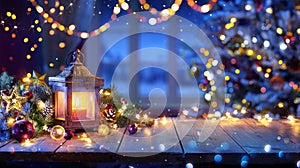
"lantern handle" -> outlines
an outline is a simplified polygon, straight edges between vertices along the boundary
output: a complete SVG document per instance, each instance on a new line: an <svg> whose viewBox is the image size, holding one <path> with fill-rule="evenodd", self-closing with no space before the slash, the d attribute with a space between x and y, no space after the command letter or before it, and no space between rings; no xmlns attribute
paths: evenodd
<svg viewBox="0 0 300 168"><path fill-rule="evenodd" d="M77 60L77 58L79 62L83 62L84 58L85 58L85 55L78 49L75 50L77 51L73 51L68 54L68 58L67 56L65 62L66 66L69 66L74 65ZM80 61L81 59L82 61Z"/></svg>
<svg viewBox="0 0 300 168"><path fill-rule="evenodd" d="M85 57L85 55L79 50L81 49L76 49L76 54L74 60L75 58L75 62L82 63L83 64Z"/></svg>
<svg viewBox="0 0 300 168"><path fill-rule="evenodd" d="M73 65L76 60L76 51L71 51L73 52L68 53L66 58L65 59L65 64L67 67Z"/></svg>
<svg viewBox="0 0 300 168"><path fill-rule="evenodd" d="M83 63L83 62L85 58L84 54L79 50L83 47L83 46L86 40L87 39L81 39L80 43L79 43L75 49L75 52L74 50L70 52L66 58L66 62L65 60L66 66L69 66L74 65L74 64L78 58L79 60L79 61ZM81 60L83 61L80 61L80 56L82 57Z"/></svg>

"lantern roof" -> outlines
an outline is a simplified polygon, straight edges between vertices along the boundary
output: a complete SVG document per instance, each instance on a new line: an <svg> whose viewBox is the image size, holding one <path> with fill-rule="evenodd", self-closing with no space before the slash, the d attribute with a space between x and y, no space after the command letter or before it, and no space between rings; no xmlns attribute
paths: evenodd
<svg viewBox="0 0 300 168"><path fill-rule="evenodd" d="M49 81L50 85L56 82L70 84L89 85L95 84L95 86L103 86L104 84L104 79L96 76L92 74L91 73L83 64L80 60L80 56L81 54L79 50L77 50L76 53L75 58L75 62L71 63L71 65L65 68L61 73L56 76L52 77L49 77Z"/></svg>

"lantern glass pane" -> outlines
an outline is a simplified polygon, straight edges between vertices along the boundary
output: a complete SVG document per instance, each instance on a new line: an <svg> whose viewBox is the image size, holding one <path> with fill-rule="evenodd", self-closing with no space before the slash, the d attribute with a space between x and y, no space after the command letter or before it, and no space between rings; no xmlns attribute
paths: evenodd
<svg viewBox="0 0 300 168"><path fill-rule="evenodd" d="M93 92L72 92L72 121L80 121L95 120L95 93Z"/></svg>
<svg viewBox="0 0 300 168"><path fill-rule="evenodd" d="M56 107L55 114L55 118L58 120L65 120L65 114L67 105L66 102L66 93L62 91L55 91L55 109Z"/></svg>

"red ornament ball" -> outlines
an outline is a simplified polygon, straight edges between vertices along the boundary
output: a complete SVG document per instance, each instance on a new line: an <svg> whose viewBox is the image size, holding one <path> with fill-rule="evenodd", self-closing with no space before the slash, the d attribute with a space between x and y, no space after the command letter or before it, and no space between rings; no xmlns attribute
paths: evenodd
<svg viewBox="0 0 300 168"><path fill-rule="evenodd" d="M20 142L25 141L27 139L29 139L33 137L34 133L34 128L32 123L27 120L23 119L18 121L12 126L12 134L13 138L14 138Z"/></svg>
<svg viewBox="0 0 300 168"><path fill-rule="evenodd" d="M70 129L66 130L65 129L65 133L64 137L66 140L70 140L74 135L75 134L71 131L73 130L68 130Z"/></svg>
<svg viewBox="0 0 300 168"><path fill-rule="evenodd" d="M27 99L31 99L33 97L33 93L30 91L25 91L23 94Z"/></svg>
<svg viewBox="0 0 300 168"><path fill-rule="evenodd" d="M7 95L8 97L9 93L9 90L7 89L3 89L2 91L1 89L1 94Z"/></svg>
<svg viewBox="0 0 300 168"><path fill-rule="evenodd" d="M137 124L130 124L127 128L128 132L131 134L135 134L137 132L138 128L136 125Z"/></svg>

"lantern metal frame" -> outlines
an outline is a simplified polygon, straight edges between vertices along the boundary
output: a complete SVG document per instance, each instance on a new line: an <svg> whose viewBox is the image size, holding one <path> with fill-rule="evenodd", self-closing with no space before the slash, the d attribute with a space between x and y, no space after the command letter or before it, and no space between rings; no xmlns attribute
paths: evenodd
<svg viewBox="0 0 300 168"><path fill-rule="evenodd" d="M100 109L99 105L100 97L98 94L98 92L104 84L104 79L93 75L90 72L83 64L80 60L80 55L83 55L78 49L73 56L75 61L67 67L58 75L53 77L49 77L49 83L52 87L52 90L54 94L55 112L55 122L63 126L67 129L75 130L80 129L92 129L96 130L99 125L99 113ZM76 98L80 101L85 101L85 112L91 112L89 118L82 119L83 114L74 117L74 102ZM79 113L81 111L76 111Z"/></svg>

